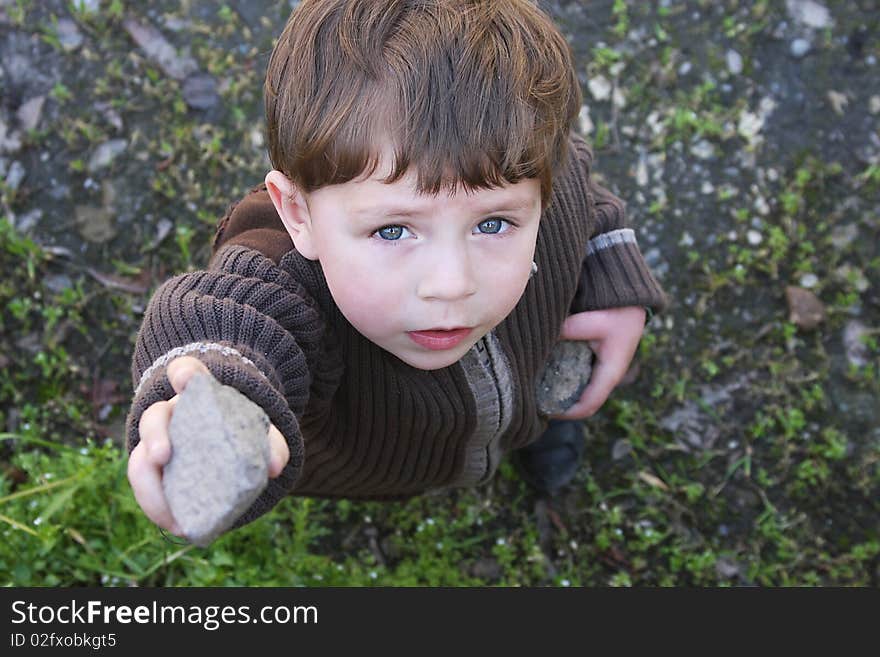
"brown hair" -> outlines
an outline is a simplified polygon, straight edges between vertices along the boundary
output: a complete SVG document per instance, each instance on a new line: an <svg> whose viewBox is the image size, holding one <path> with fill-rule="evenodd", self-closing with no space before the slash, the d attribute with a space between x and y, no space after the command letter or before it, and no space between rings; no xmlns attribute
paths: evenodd
<svg viewBox="0 0 880 657"><path fill-rule="evenodd" d="M541 180L542 210L549 202L553 174L566 157L568 133L582 103L582 93L573 67L570 46L549 17L530 0L304 0L293 11L271 55L264 89L270 161L304 193L373 174L380 161L378 147L383 139L395 152L394 169L383 182L394 183L413 165L418 171L417 192L435 195L444 187L454 191L459 181L467 191L490 188L532 177Z"/></svg>

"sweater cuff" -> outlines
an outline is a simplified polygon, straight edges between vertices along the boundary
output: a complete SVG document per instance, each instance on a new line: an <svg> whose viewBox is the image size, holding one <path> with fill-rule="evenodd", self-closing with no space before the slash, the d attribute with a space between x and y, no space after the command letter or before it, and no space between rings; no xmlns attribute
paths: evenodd
<svg viewBox="0 0 880 657"><path fill-rule="evenodd" d="M269 480L268 486L252 505L234 524L230 530L251 522L268 511L293 488L301 473L303 458L303 443L298 422L286 399L279 391L282 387L279 379L269 364L257 353L245 346L226 343L198 342L175 348L157 359L143 374L137 387L126 422L127 445L129 453L139 444L139 421L144 411L154 403L170 399L176 394L166 374L167 366L176 356L187 355L198 358L221 384L232 386L261 407L286 439L290 453L288 463L278 477Z"/></svg>
<svg viewBox="0 0 880 657"><path fill-rule="evenodd" d="M578 312L628 306L641 306L649 308L656 314L663 312L669 305L667 296L650 271L639 249L633 229L623 228L599 234L588 242L586 255L583 261L580 281L571 312Z"/></svg>

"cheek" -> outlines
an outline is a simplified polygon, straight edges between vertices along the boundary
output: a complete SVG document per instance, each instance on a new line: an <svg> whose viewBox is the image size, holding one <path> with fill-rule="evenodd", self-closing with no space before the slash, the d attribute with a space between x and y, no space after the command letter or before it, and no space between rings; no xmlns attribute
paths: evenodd
<svg viewBox="0 0 880 657"><path fill-rule="evenodd" d="M365 264L347 254L332 259L334 265L326 266L322 260L322 265L331 295L342 313L350 323L360 329L369 332L379 331L396 315L395 310L399 308L401 296L399 281L385 271L380 271L380 263Z"/></svg>
<svg viewBox="0 0 880 657"><path fill-rule="evenodd" d="M527 273L524 278L520 270L515 271L511 271L509 275L499 286L496 299L493 304L497 313L501 315L506 316L517 305L523 294L528 283L529 277Z"/></svg>
<svg viewBox="0 0 880 657"><path fill-rule="evenodd" d="M499 303L503 299L505 303L511 303L511 299L518 300L524 291L530 279L534 248L529 242L525 242L513 253L499 259L495 259L492 274L493 286L499 298Z"/></svg>

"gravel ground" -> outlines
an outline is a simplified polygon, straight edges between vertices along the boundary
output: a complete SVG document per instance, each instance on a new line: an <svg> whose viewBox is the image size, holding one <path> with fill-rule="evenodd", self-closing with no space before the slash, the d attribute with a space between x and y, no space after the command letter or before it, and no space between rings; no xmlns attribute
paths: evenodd
<svg viewBox="0 0 880 657"><path fill-rule="evenodd" d="M639 2L541 2L562 28L575 54L585 100L578 129L594 144L600 178L626 201L643 253L674 301L668 313L653 320L627 379L599 414L584 424L590 439L589 464L569 495L528 508L541 534L549 575L587 556L601 566L582 572L581 583L878 583L880 458L880 287L880 64L880 4L871 1ZM272 42L294 3L258 1L0 1L0 210L17 230L53 254L43 283L48 294L80 287L90 302L81 312L86 332L62 321L51 334L7 324L2 335L2 366L25 368L48 345L66 345L71 375L85 391L87 431L119 441L130 394L130 353L145 304L156 285L175 273L205 266L214 223L228 204L261 179L268 167L262 128L261 83ZM39 397L37 376L20 378L17 394L0 397L7 432L20 431L23 403ZM504 476L486 492L504 523L503 496L517 482ZM676 566L669 545L686 554L713 554L710 565ZM494 573L495 557L483 556L476 563ZM48 417L47 429L64 424Z"/></svg>

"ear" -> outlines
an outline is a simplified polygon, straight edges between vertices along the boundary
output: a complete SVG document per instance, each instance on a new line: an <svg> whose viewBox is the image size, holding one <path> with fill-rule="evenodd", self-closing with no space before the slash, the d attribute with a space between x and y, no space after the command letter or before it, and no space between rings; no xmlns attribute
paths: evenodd
<svg viewBox="0 0 880 657"><path fill-rule="evenodd" d="M269 195L297 251L306 258L310 260L318 260L317 250L315 246L311 219L306 201L299 189L281 172L277 170L272 170L266 176L265 181Z"/></svg>

